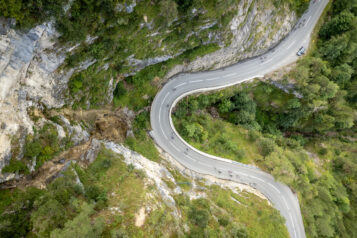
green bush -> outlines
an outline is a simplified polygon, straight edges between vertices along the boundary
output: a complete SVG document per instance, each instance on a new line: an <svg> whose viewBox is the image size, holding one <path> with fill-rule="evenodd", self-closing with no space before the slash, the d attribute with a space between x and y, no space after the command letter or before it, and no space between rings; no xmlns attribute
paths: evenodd
<svg viewBox="0 0 357 238"><path fill-rule="evenodd" d="M229 223L229 218L225 216L218 218L218 222L221 226L226 227Z"/></svg>
<svg viewBox="0 0 357 238"><path fill-rule="evenodd" d="M20 160L20 161L15 159L11 159L9 164L5 166L2 170L2 173L14 173L25 174L29 174L29 170L24 161Z"/></svg>

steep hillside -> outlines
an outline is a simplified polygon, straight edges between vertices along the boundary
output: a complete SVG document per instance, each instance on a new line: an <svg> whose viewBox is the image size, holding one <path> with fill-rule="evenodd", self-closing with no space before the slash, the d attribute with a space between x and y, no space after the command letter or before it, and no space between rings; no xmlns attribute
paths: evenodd
<svg viewBox="0 0 357 238"><path fill-rule="evenodd" d="M277 179L293 188L298 195L308 237L357 237L356 221L357 217L356 185L357 179L357 112L356 88L357 82L357 24L357 1L335 0L327 12L323 23L316 33L315 44L305 57L283 70L274 72L263 80L257 80L209 94L196 95L183 99L176 108L174 121L179 132L184 139L202 151L245 163L253 164L270 173Z"/></svg>
<svg viewBox="0 0 357 238"><path fill-rule="evenodd" d="M0 50L1 54L0 67L0 120L1 124L0 145L0 169L13 160L21 160L26 154L24 143L30 140L27 135L36 133L33 129L39 130L43 124L34 122L30 115L33 108L46 115L47 109L67 107L88 109L111 103L116 107L127 107L136 111L149 106L160 86L169 76L182 71L192 71L217 67L233 63L241 59L261 53L278 42L292 27L296 19L294 9L300 9L294 2L281 4L276 2L244 0L240 1L162 1L135 1L131 2L103 1L99 3L78 0L69 2L61 8L59 2L52 6L44 2L44 9L33 2L28 3L32 8L28 9L23 5L13 6L6 1L1 3L0 9L11 5L11 11L2 11L5 17L13 17L18 21L16 26L11 19L1 19ZM52 149L53 153L45 158L50 159L61 149ZM41 17L36 17L35 11L42 11ZM25 28L36 23L41 24L29 29ZM5 175L4 179L10 178L14 175ZM32 162L26 165L31 170ZM23 8L23 16L18 10Z"/></svg>

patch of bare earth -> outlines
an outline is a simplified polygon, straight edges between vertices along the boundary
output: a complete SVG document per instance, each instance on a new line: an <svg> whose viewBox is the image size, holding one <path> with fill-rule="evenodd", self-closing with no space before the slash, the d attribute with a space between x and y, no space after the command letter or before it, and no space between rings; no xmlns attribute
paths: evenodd
<svg viewBox="0 0 357 238"><path fill-rule="evenodd" d="M89 156L95 158L100 147L94 145L93 140L105 140L114 141L118 143L122 143L126 136L127 132L130 127L131 115L124 110L120 109L113 111L111 106L105 106L101 109L87 110L79 110L63 109L60 111L55 111L55 110L48 112L48 117L63 115L70 120L79 123L85 122L91 135L89 141L83 143L73 147L63 152L51 160L46 162L35 172L18 180L12 180L2 184L2 188L12 188L16 187L21 188L32 186L42 189L68 167L71 162L74 162L83 167L87 167L90 162L92 162L93 158L86 158ZM42 115L37 115L40 117L45 117Z"/></svg>
<svg viewBox="0 0 357 238"><path fill-rule="evenodd" d="M138 211L139 212L135 214L135 226L140 227L144 225L146 217L145 208L143 207Z"/></svg>

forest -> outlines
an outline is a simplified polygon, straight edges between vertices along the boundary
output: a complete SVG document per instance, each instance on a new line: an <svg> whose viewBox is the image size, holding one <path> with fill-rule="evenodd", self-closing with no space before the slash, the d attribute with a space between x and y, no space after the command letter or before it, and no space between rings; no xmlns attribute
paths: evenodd
<svg viewBox="0 0 357 238"><path fill-rule="evenodd" d="M298 195L308 237L357 237L357 153L356 149L357 65L357 0L334 0L325 16L309 54L297 62L296 66L279 80L256 81L209 94L190 96L176 107L173 120L180 134L193 145L207 152L245 163L257 165L291 187ZM49 20L54 20L57 31L61 34L60 43L67 46L83 43L68 56L63 67L68 68L78 67L85 59L97 60L89 69L75 73L69 81L68 105L73 108L97 108L106 103L113 103L113 108L128 107L136 112L149 106L160 86L154 83L154 77L164 77L175 65L185 63L218 49L218 42L207 43L208 33L220 34L226 46L231 41L226 31L234 13L238 0L165 0L139 1L133 14L115 11L117 5L132 2L115 0L74 0L68 9L66 0L0 0L0 16L16 19L16 29L23 31ZM143 172L125 164L108 151L102 150L95 163L85 170L75 165L42 190L34 188L7 190L0 191L0 237L71 237L74 232L85 237L128 237L133 234L146 235L133 226L133 210L145 194ZM249 233L262 237L266 229L266 237L277 231L282 238L287 236L283 221L277 212L260 200L246 195L240 197L215 187L207 188L209 199L191 201L185 196L176 196L175 200L182 211L184 220L193 231L184 235L195 237L205 234L247 237ZM52 124L47 124L32 135L26 137L24 159L29 161L38 157L38 167L72 145L67 140L59 141L57 131ZM159 154L147 133L150 128L149 113L144 111L137 115L133 122L134 136L126 138L125 145L154 161L160 161ZM149 41L159 42L163 37L166 48L165 54L180 55L160 63L149 66L129 76L132 69L127 65L126 58L134 53L140 59L157 56L159 48ZM177 227L165 206L151 214L146 229L153 234ZM123 214L113 217L108 226L102 215L110 207L111 194L116 188L122 196L118 200L122 206ZM309 0L271 0L276 7L286 1L298 16L306 10ZM153 20L154 25L161 36L147 40L148 28L139 28L144 15ZM184 41L184 37L192 31L197 30L205 21L217 20L218 24L197 36L193 35ZM4 171L28 174L28 168L20 161L12 160ZM115 88L113 102L106 102L110 78L118 78L127 75ZM193 8L205 8L206 14L192 15L189 11ZM245 205L236 210L231 208L237 205L231 200L232 195ZM92 44L85 43L88 36L97 36ZM222 215L222 208L231 212L228 217ZM102 70L107 64L109 70ZM180 177L178 181L188 181ZM186 185L180 185L184 191Z"/></svg>
<svg viewBox="0 0 357 238"><path fill-rule="evenodd" d="M336 0L326 15L324 23L318 32L316 43L307 56L299 60L296 66L277 81L256 81L213 93L193 96L180 102L175 111L175 124L181 135L198 148L217 155L243 162L254 163L272 174L279 180L290 185L298 194L301 202L306 231L309 237L357 237L357 231L357 186L356 115L357 99L357 1L344 1Z"/></svg>

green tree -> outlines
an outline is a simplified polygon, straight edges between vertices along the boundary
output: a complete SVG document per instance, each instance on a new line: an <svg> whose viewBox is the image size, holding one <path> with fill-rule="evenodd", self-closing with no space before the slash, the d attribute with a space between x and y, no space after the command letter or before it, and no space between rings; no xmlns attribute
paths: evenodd
<svg viewBox="0 0 357 238"><path fill-rule="evenodd" d="M93 209L94 205L90 205L84 202L81 208L81 212L72 220L66 222L63 229L56 229L51 232L50 237L53 238L65 238L69 237L88 238L96 238L101 236L104 226L104 222L99 219L97 219L92 222L90 216L94 211Z"/></svg>
<svg viewBox="0 0 357 238"><path fill-rule="evenodd" d="M160 1L160 11L164 18L168 26L170 26L172 22L173 21L177 18L178 14L177 5L173 0L164 0Z"/></svg>
<svg viewBox="0 0 357 238"><path fill-rule="evenodd" d="M53 199L49 199L36 210L32 213L31 217L31 221L36 232L36 233L42 237L48 237L49 233L54 229L59 227L63 225L65 221L66 217L64 210L65 209L62 204L60 204L57 200Z"/></svg>
<svg viewBox="0 0 357 238"><path fill-rule="evenodd" d="M354 71L351 66L345 63L343 64L338 66L333 69L332 74L332 80L338 84L341 88L345 88L349 83L354 72Z"/></svg>
<svg viewBox="0 0 357 238"><path fill-rule="evenodd" d="M344 11L332 18L332 20L324 24L319 33L320 36L324 38L329 38L335 35L337 35L345 32L351 30L356 22L354 15L350 12L348 11Z"/></svg>

